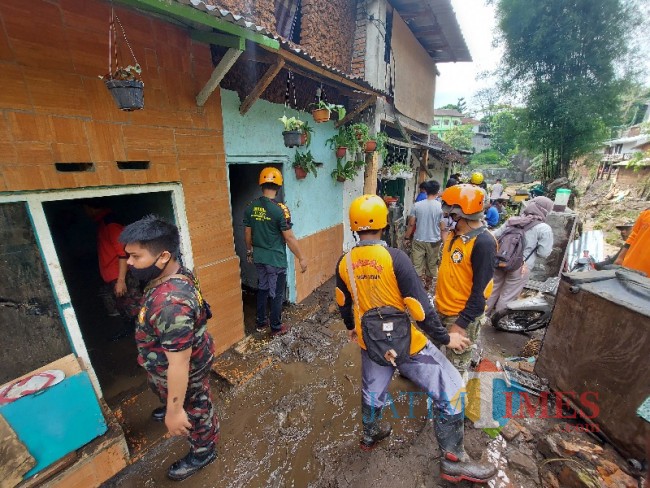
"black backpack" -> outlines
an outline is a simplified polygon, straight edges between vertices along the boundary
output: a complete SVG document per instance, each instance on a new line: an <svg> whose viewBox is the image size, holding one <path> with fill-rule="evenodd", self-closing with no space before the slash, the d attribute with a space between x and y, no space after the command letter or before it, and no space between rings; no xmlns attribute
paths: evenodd
<svg viewBox="0 0 650 488"><path fill-rule="evenodd" d="M524 234L530 229L541 222L534 222L523 227L508 226L503 234L497 240L497 251L495 258L494 267L507 272L516 270L521 268L526 260L537 250L537 245L525 259L524 257L524 249L526 245Z"/></svg>

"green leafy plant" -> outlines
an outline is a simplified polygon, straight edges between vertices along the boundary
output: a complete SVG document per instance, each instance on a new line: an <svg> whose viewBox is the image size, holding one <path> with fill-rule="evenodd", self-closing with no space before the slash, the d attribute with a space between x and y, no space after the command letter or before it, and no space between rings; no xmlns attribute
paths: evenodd
<svg viewBox="0 0 650 488"><path fill-rule="evenodd" d="M346 147L352 154L356 153L359 149L359 142L355 136L352 132L349 127L340 127L338 134L335 135L326 140L326 145L328 145L331 149L335 150L340 147Z"/></svg>
<svg viewBox="0 0 650 488"><path fill-rule="evenodd" d="M305 121L301 127L301 129L305 135L306 139L305 146L308 147L311 145L312 137L314 133L314 128L310 125L309 125L308 121Z"/></svg>
<svg viewBox="0 0 650 488"><path fill-rule="evenodd" d="M335 110L338 114L338 119L339 121L345 118L346 113L346 109L343 105L331 104L323 100L319 100L315 105L315 109L326 109L331 112Z"/></svg>
<svg viewBox="0 0 650 488"><path fill-rule="evenodd" d="M369 140L377 142L376 150L374 151L381 155L384 160L387 156L388 152L387 146L388 140L388 135L384 132L379 132L373 136L369 136Z"/></svg>
<svg viewBox="0 0 650 488"><path fill-rule="evenodd" d="M349 161L342 165L343 158L337 158L337 166L335 170L333 170L331 174L332 178L339 181L350 180L357 176L357 168L354 161Z"/></svg>
<svg viewBox="0 0 650 488"><path fill-rule="evenodd" d="M298 131L302 130L305 123L295 117L288 118L284 114L282 118L277 119L282 122L284 126L284 131Z"/></svg>
<svg viewBox="0 0 650 488"><path fill-rule="evenodd" d="M365 146L365 143L370 140L369 129L368 125L364 123L355 123L350 126L350 129L354 135L361 146Z"/></svg>
<svg viewBox="0 0 650 488"><path fill-rule="evenodd" d="M407 173L413 174L413 170L411 166L403 163L397 163L389 167L389 170L390 174L395 175Z"/></svg>
<svg viewBox="0 0 650 488"><path fill-rule="evenodd" d="M292 165L293 168L300 168L309 174L310 172L316 177L317 175L317 169L316 162L313 156L310 151L303 153L296 151Z"/></svg>
<svg viewBox="0 0 650 488"><path fill-rule="evenodd" d="M140 65L137 63L134 65L130 65L126 67L117 67L115 71L99 77L100 79L109 80L139 80L142 70Z"/></svg>

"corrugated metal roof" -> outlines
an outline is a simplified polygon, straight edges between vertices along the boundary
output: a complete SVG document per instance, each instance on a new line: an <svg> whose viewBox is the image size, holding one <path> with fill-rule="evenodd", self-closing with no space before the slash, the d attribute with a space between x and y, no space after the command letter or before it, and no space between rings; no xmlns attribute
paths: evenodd
<svg viewBox="0 0 650 488"><path fill-rule="evenodd" d="M242 15L238 15L219 7L209 4L202 0L174 0L180 3L198 9L215 17L240 26L254 32L274 39L280 42L282 49L289 51L312 63L317 66L350 80L371 91L386 96L390 96L387 92L379 90L374 87L361 77L353 76L339 69L325 63L316 57L311 55L301 48L278 35L261 26L255 24L245 19Z"/></svg>

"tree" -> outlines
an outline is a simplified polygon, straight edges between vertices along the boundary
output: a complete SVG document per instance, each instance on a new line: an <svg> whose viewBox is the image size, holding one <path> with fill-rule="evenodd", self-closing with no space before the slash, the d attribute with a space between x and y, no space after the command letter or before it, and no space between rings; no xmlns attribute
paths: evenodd
<svg viewBox="0 0 650 488"><path fill-rule="evenodd" d="M534 153L542 155L541 169L543 178L547 180L567 175L570 162L577 157L590 151L606 136L605 128L616 124L618 113L618 98L623 82L617 74L617 62L627 56L634 25L633 5L631 0L546 0L542 2L532 2L528 0L495 0L499 33L497 41L505 49L499 73L503 81L501 87L502 93L513 93L525 101L525 106L521 114L522 130L519 143Z"/></svg>
<svg viewBox="0 0 650 488"><path fill-rule="evenodd" d="M519 126L520 122L517 115L519 111L509 108L504 108L495 113L488 121L488 126L491 135L490 144L492 148L499 152L504 156L510 155L516 148L518 144L520 136L519 131Z"/></svg>
<svg viewBox="0 0 650 488"><path fill-rule="evenodd" d="M439 110L441 109L445 109L456 110L462 114L463 113L464 113L467 107L464 97L460 97L457 101L457 103L455 104L448 104L444 106L439 108Z"/></svg>
<svg viewBox="0 0 650 488"><path fill-rule="evenodd" d="M473 146L472 143L472 126L466 125L458 125L443 133L443 141L458 150L471 150Z"/></svg>

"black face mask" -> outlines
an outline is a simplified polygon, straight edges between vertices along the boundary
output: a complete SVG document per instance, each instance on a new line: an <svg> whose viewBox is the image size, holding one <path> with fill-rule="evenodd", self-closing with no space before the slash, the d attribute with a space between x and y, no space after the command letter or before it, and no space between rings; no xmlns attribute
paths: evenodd
<svg viewBox="0 0 650 488"><path fill-rule="evenodd" d="M145 268L136 268L130 264L128 268L133 277L138 280L147 283L159 277L165 268L167 264L162 269L157 267L156 264L158 260L162 254L160 254L153 263L153 264Z"/></svg>

